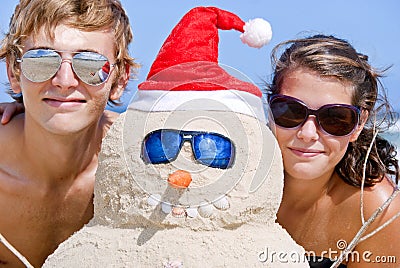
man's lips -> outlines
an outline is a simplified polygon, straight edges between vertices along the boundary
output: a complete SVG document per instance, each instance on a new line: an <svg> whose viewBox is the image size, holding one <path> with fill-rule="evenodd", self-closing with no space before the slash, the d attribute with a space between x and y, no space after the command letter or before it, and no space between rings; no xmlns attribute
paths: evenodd
<svg viewBox="0 0 400 268"><path fill-rule="evenodd" d="M320 155L324 153L324 151L320 150L312 149L308 149L302 148L290 147L292 148L288 148L296 155L302 157L314 157Z"/></svg>
<svg viewBox="0 0 400 268"><path fill-rule="evenodd" d="M79 99L75 98L44 98L43 101L47 103L49 106L56 107L71 107L78 106L84 103L86 103L86 100Z"/></svg>

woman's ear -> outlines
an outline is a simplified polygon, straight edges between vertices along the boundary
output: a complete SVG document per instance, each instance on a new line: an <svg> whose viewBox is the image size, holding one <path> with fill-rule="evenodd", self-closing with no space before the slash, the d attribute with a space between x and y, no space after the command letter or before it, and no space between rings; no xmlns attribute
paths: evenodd
<svg viewBox="0 0 400 268"><path fill-rule="evenodd" d="M355 131L351 134L350 138L350 142L353 142L357 140L365 125L367 121L369 114L370 113L366 110L362 110L361 114L360 115L360 121Z"/></svg>
<svg viewBox="0 0 400 268"><path fill-rule="evenodd" d="M122 95L128 83L130 77L131 69L129 64L126 64L124 70L121 74L120 76L117 80L117 84L111 89L110 96L109 98L112 100L118 100Z"/></svg>
<svg viewBox="0 0 400 268"><path fill-rule="evenodd" d="M11 67L9 61L7 61L6 64L7 74L10 85L11 88L13 92L17 94L22 92L20 82L20 77L15 73L15 69Z"/></svg>

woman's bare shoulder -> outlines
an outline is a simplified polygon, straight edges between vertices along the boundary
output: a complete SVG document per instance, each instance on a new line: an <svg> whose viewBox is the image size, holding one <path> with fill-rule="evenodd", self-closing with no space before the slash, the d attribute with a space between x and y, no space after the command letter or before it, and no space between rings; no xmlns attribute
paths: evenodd
<svg viewBox="0 0 400 268"><path fill-rule="evenodd" d="M368 259L363 261L367 262L378 262L380 257L388 259L391 255L400 262L400 252L397 245L400 240L400 193L396 195L396 188L395 184L385 178L382 182L369 189L364 192L364 203L363 203L365 222L374 217L374 213L377 213L378 215L365 231L361 237L367 238L356 246L356 252L360 254L368 255ZM398 263L394 263L393 266L387 263L389 267L397 267ZM355 265L353 267L364 267Z"/></svg>
<svg viewBox="0 0 400 268"><path fill-rule="evenodd" d="M388 178L385 177L381 182L369 188L365 188L364 197L365 205L369 205L375 212L375 207L377 208L381 206L386 202L392 200L388 207L389 209L386 214L390 211L395 212L393 211L396 207L399 211L400 207L400 194L396 194L395 192L397 188L395 183ZM394 199L393 195L394 193Z"/></svg>

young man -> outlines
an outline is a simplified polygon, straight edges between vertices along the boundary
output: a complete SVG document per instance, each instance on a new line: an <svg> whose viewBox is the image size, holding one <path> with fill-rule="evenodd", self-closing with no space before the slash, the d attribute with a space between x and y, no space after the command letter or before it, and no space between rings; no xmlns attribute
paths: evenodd
<svg viewBox="0 0 400 268"><path fill-rule="evenodd" d="M10 123L0 126L0 233L35 267L41 266L48 255L52 253L58 245L91 219L93 211L92 201L95 172L98 164L97 158L102 138L117 115L104 110L108 100L113 102L119 99L129 80L131 67L138 67L128 53L128 46L132 39L132 34L128 18L119 1L113 0L84 0L80 1L68 0L21 0L10 21L10 28L3 41L0 51L0 58L6 60L7 72L11 88L14 93L22 93L25 113L17 115ZM6 247L0 243L0 267L23 267L22 262Z"/></svg>

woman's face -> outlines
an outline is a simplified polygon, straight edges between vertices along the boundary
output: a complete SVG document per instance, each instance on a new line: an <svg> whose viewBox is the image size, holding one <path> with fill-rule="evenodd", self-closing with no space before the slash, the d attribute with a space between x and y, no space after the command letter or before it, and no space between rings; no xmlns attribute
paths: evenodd
<svg viewBox="0 0 400 268"><path fill-rule="evenodd" d="M277 126L272 122L271 126L276 136L282 153L285 171L285 179L293 178L303 180L323 179L328 180L333 173L335 167L343 157L350 142L356 140L362 127L358 128L351 135L342 137L334 136L327 134L320 129L317 123L314 115L311 115L302 126L292 129L288 129ZM279 93L302 100L310 109L317 109L322 106L328 104L351 104L353 90L349 84L345 84L333 78L322 78L315 73L306 69L298 69L286 74Z"/></svg>

